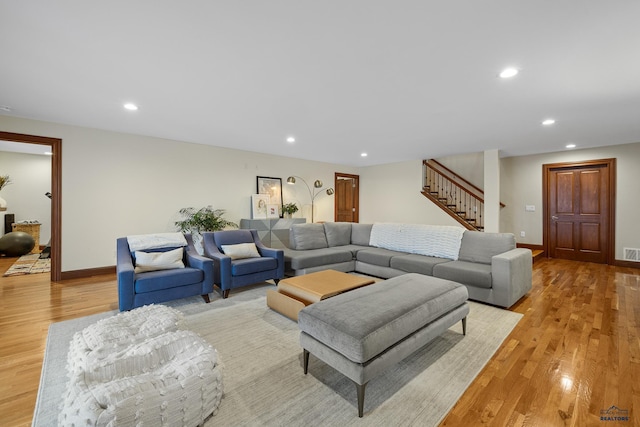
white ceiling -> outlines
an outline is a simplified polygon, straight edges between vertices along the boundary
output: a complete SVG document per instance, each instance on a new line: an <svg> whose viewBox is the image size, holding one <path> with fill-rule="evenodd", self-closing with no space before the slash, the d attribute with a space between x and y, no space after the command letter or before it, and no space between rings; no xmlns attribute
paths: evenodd
<svg viewBox="0 0 640 427"><path fill-rule="evenodd" d="M463 0L441 1L415 0L272 0L217 1L121 0L105 1L67 0L0 0L0 105L12 109L1 114L356 166L361 166L498 149L503 157L563 150L567 143L576 143L578 148L640 142L640 2L636 0ZM496 76L508 65L521 69L520 75L507 81ZM121 108L124 102L138 103L140 110L132 113ZM550 116L558 121L553 127L543 127L539 123ZM292 145L284 140L290 134L298 140Z"/></svg>

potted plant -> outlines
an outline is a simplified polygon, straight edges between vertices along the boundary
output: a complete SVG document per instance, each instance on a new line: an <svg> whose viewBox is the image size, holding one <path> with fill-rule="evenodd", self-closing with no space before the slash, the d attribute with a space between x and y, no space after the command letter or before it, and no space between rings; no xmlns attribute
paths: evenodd
<svg viewBox="0 0 640 427"><path fill-rule="evenodd" d="M288 204L284 204L282 208L284 216L288 218L291 218L293 214L297 212L299 210L298 206L294 203L286 203Z"/></svg>
<svg viewBox="0 0 640 427"><path fill-rule="evenodd" d="M180 209L179 213L182 215L183 219L174 222L179 231L192 234L196 245L196 249L201 253L202 247L202 237L200 233L210 231L218 231L229 227L238 228L237 224L223 218L225 211L222 209L214 209L210 206L197 209L190 207Z"/></svg>
<svg viewBox="0 0 640 427"><path fill-rule="evenodd" d="M1 190L12 182L9 175L0 175L0 190ZM0 211L6 211L7 205L5 200L4 199L0 197Z"/></svg>
<svg viewBox="0 0 640 427"><path fill-rule="evenodd" d="M229 221L223 218L225 211L221 209L213 209L210 205L197 210L191 207L180 209L179 213L183 216L183 219L175 222L176 227L183 233L188 232L194 234L199 234L206 231L215 231L222 230L228 227L238 228L236 223Z"/></svg>

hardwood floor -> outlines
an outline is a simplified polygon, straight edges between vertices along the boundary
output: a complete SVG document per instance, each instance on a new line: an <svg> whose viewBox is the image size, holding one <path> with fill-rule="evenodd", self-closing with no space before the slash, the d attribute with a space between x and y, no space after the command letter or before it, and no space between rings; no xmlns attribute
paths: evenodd
<svg viewBox="0 0 640 427"><path fill-rule="evenodd" d="M613 425L640 426L640 418L634 411L640 406L640 270L568 261L543 259L534 263L533 290L510 310L522 313L524 317L441 424L445 426L594 426ZM47 274L0 278L0 426L30 426L35 403L48 327L50 323L117 309L117 293L115 275L110 275L52 283ZM606 422L600 420L601 412L612 406L628 411L629 422ZM0 272L6 271L15 259L0 258Z"/></svg>

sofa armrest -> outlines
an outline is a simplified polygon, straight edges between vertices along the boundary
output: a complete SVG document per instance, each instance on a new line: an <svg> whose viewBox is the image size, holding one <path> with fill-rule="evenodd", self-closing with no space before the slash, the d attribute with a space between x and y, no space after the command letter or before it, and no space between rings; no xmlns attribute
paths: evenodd
<svg viewBox="0 0 640 427"><path fill-rule="evenodd" d="M501 306L509 307L519 300L523 296L532 288L532 250L524 248L516 248L498 255L493 256L491 261L492 271L492 286L495 297L495 303Z"/></svg>
<svg viewBox="0 0 640 427"><path fill-rule="evenodd" d="M231 258L219 251L217 246L213 238L214 232L202 232L204 255L213 261L213 270L214 284L222 285L222 283L230 283L231 279Z"/></svg>
<svg viewBox="0 0 640 427"><path fill-rule="evenodd" d="M204 276L202 283L204 293L209 293L213 290L214 276L214 268L212 259L198 254L191 234L186 233L185 236L188 244L185 248L185 264L186 266L203 270Z"/></svg>
<svg viewBox="0 0 640 427"><path fill-rule="evenodd" d="M117 238L116 259L116 267L118 288L119 306L120 311L125 311L133 308L134 296L134 279L135 277L133 261L126 238Z"/></svg>
<svg viewBox="0 0 640 427"><path fill-rule="evenodd" d="M256 245L261 256L275 258L277 262L277 271L276 275L278 280L284 277L284 249L279 249L269 248L258 242Z"/></svg>

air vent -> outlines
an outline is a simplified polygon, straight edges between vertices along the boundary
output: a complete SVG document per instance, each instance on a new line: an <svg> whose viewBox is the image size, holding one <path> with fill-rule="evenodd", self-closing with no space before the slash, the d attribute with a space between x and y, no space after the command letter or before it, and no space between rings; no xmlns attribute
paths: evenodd
<svg viewBox="0 0 640 427"><path fill-rule="evenodd" d="M640 249L636 248L623 248L624 253L624 257L623 259L627 261L633 261L640 262Z"/></svg>

